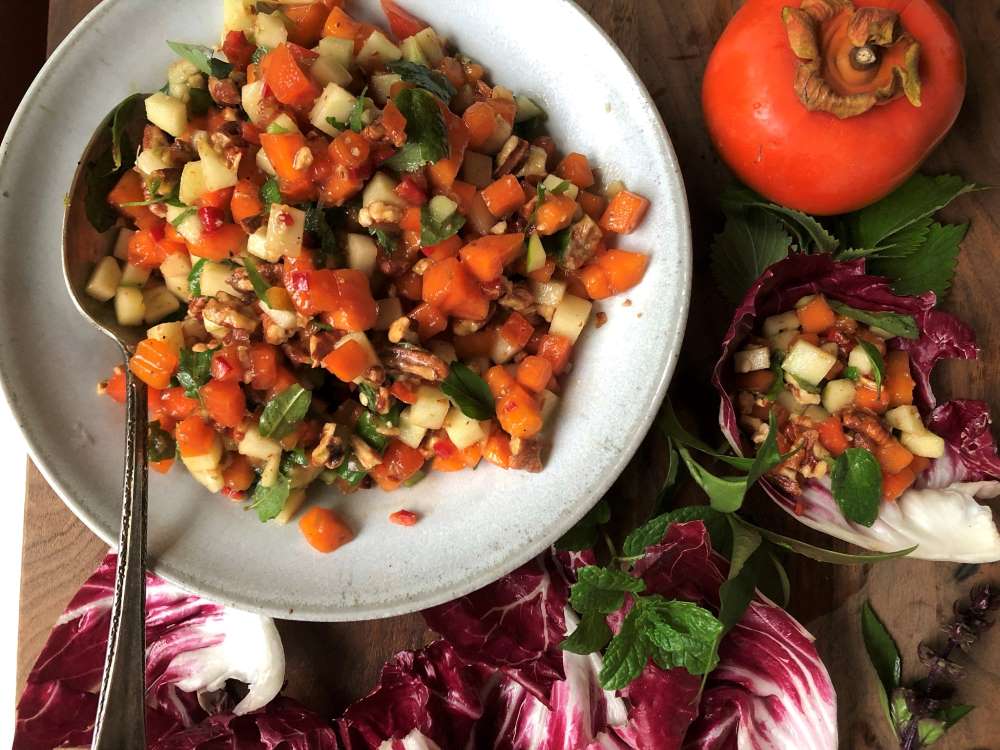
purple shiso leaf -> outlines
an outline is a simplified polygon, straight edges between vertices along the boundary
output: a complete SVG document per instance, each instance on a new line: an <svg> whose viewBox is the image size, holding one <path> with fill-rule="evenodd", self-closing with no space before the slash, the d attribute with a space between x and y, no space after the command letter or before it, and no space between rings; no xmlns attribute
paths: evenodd
<svg viewBox="0 0 1000 750"><path fill-rule="evenodd" d="M864 274L864 261L836 262L828 255L794 255L770 267L756 282L738 308L725 339L712 379L721 397L720 425L729 442L742 456L753 453L740 431L733 396L735 390L732 357L747 337L765 317L793 308L800 297L818 292L857 309L912 315L921 334L917 340L895 339L893 344L909 352L916 389L916 401L930 429L945 438L948 450L895 503L883 503L878 519L871 528L847 522L832 496L828 479L808 481L799 497L793 497L766 478L761 481L765 491L778 505L808 526L872 551L890 552L918 545L911 557L959 562L987 562L1000 560L1000 539L989 508L976 501L1000 495L1000 462L990 430L989 412L982 402L958 401L938 406L929 382L932 369L943 358L975 358L979 353L972 330L951 315L932 309L936 301L932 292L918 297L896 296L885 279Z"/></svg>
<svg viewBox="0 0 1000 750"><path fill-rule="evenodd" d="M146 631L147 648L147 735L151 748L208 720L204 731L224 737L230 722L248 738L252 733L256 739L227 744L230 748L268 748L265 739L271 721L259 711L276 696L284 681L284 653L273 621L209 602L146 573L147 610ZM76 595L61 616L30 673L18 707L14 747L19 750L88 745L96 709L96 698L104 663L117 557L110 553ZM248 684L248 694L234 707L223 689L230 678ZM292 722L307 712L288 700L278 705ZM174 746L181 748L200 748L191 742ZM205 705L221 715L209 717ZM328 725L326 735L332 741L335 736ZM287 747L304 748L314 746L301 743ZM282 727L280 715L275 726Z"/></svg>

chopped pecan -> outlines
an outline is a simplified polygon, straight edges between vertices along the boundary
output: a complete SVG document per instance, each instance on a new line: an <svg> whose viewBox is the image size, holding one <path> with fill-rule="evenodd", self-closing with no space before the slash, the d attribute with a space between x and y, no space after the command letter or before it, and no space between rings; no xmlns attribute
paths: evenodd
<svg viewBox="0 0 1000 750"><path fill-rule="evenodd" d="M235 106L241 104L241 93L237 88L235 83L229 78L221 79L212 76L209 78L208 89L209 93L214 102L222 106Z"/></svg>
<svg viewBox="0 0 1000 750"><path fill-rule="evenodd" d="M443 380L448 376L449 370L448 365L442 360L425 349L412 346L387 346L380 351L380 357L388 369L410 374L429 381L436 381Z"/></svg>
<svg viewBox="0 0 1000 750"><path fill-rule="evenodd" d="M227 278L226 281L229 285L238 291L248 293L253 292L253 285L245 268L241 267L235 267Z"/></svg>
<svg viewBox="0 0 1000 750"><path fill-rule="evenodd" d="M261 316L265 342L274 346L285 344L289 338L290 332L280 326L266 314Z"/></svg>
<svg viewBox="0 0 1000 750"><path fill-rule="evenodd" d="M891 440L891 435L880 423L876 417L869 413L855 409L845 411L842 415L842 420L845 427L863 435L875 445L880 446Z"/></svg>
<svg viewBox="0 0 1000 750"><path fill-rule="evenodd" d="M522 283L518 283L513 285L509 292L498 300L499 305L513 311L522 313L534 311L536 307L534 296L528 286Z"/></svg>
<svg viewBox="0 0 1000 750"><path fill-rule="evenodd" d="M511 174L520 168L527 156L530 146L527 141L516 136L511 136L500 150L496 157L494 173L494 177L499 178Z"/></svg>
<svg viewBox="0 0 1000 750"><path fill-rule="evenodd" d="M341 465L345 457L345 452L342 439L336 435L337 423L325 423L322 429L320 440L309 456L313 465L322 465L330 469L335 469Z"/></svg>
<svg viewBox="0 0 1000 750"><path fill-rule="evenodd" d="M142 150L155 150L169 147L169 141L163 130L156 126L148 123L143 130Z"/></svg>
<svg viewBox="0 0 1000 750"><path fill-rule="evenodd" d="M309 343L298 338L287 341L280 346L288 359L294 363L301 365L312 366L314 362L309 352Z"/></svg>
<svg viewBox="0 0 1000 750"><path fill-rule="evenodd" d="M544 447L543 443L535 438L524 439L512 438L511 443L511 449L510 468L535 473L540 472L543 467L542 454Z"/></svg>
<svg viewBox="0 0 1000 750"><path fill-rule="evenodd" d="M568 270L577 270L587 263L594 255L603 238L603 232L597 224L591 217L585 215L571 227L569 241L562 260L562 265Z"/></svg>
<svg viewBox="0 0 1000 750"><path fill-rule="evenodd" d="M338 337L328 332L320 331L309 336L309 350L311 358L313 362L321 362L328 354L334 350Z"/></svg>
<svg viewBox="0 0 1000 750"><path fill-rule="evenodd" d="M382 459L363 439L356 435L352 435L350 439L351 447L358 461L367 471L382 463Z"/></svg>
<svg viewBox="0 0 1000 750"><path fill-rule="evenodd" d="M202 312L203 319L223 327L251 332L257 329L259 322L253 309L241 304L240 300L224 292L220 292L217 298L208 300Z"/></svg>

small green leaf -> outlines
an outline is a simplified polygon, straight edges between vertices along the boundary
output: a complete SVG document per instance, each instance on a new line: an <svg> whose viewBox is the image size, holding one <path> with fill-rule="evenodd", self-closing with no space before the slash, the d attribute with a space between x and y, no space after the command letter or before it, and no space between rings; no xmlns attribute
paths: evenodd
<svg viewBox="0 0 1000 750"><path fill-rule="evenodd" d="M264 205L264 213L266 217L269 214L271 205L277 203L281 203L282 198L278 181L276 177L271 177L261 186L260 193L261 200Z"/></svg>
<svg viewBox="0 0 1000 750"><path fill-rule="evenodd" d="M787 234L783 222L765 211L751 207L744 215L728 216L723 232L716 237L712 250L712 273L719 287L730 302L738 303L747 291L767 268L786 257L792 244L792 238Z"/></svg>
<svg viewBox="0 0 1000 750"><path fill-rule="evenodd" d="M595 566L588 566L581 569L578 574L578 579L571 589L570 603L576 611L581 613L594 612L609 614L619 609L624 604L624 593L639 593L645 589L645 583L626 572L620 570Z"/></svg>
<svg viewBox="0 0 1000 750"><path fill-rule="evenodd" d="M857 343L863 350L872 364L873 375L876 385L877 393L881 395L885 369L885 362L879 350L870 342L858 338Z"/></svg>
<svg viewBox="0 0 1000 750"><path fill-rule="evenodd" d="M400 60L387 63L386 67L390 72L398 74L404 82L413 84L419 88L425 89L446 103L450 102L457 92L455 88L442 73L430 69L425 66L405 60Z"/></svg>
<svg viewBox="0 0 1000 750"><path fill-rule="evenodd" d="M375 415L370 411L365 410L359 418L355 430L358 436L362 438L367 444L380 453L384 452L390 441L389 437L379 432Z"/></svg>
<svg viewBox="0 0 1000 750"><path fill-rule="evenodd" d="M329 124L333 127L341 131L350 129L350 126L348 122L342 121L332 116L325 118Z"/></svg>
<svg viewBox="0 0 1000 750"><path fill-rule="evenodd" d="M572 528L555 543L556 549L564 551L578 551L593 548L597 542L599 533L599 527L610 520L610 507L606 501L602 499Z"/></svg>
<svg viewBox="0 0 1000 750"><path fill-rule="evenodd" d="M192 268L188 276L188 286L189 292L192 297L198 297L202 296L200 281L203 272L206 265L209 261L204 258L199 258Z"/></svg>
<svg viewBox="0 0 1000 750"><path fill-rule="evenodd" d="M334 471L335 475L341 478L349 485L353 487L358 486L367 474L367 470L365 470L357 460L356 456L352 452Z"/></svg>
<svg viewBox="0 0 1000 750"><path fill-rule="evenodd" d="M441 384L442 390L462 412L465 416L478 420L486 420L495 416L495 400L486 382L466 365L457 361L451 364L449 375Z"/></svg>
<svg viewBox="0 0 1000 750"><path fill-rule="evenodd" d="M272 487L265 487L258 483L251 497L251 508L256 509L260 522L266 522L278 516L284 508L291 490L290 479L284 475L280 475Z"/></svg>
<svg viewBox="0 0 1000 750"><path fill-rule="evenodd" d="M244 265L249 279L256 295L260 301L267 303L267 295L268 291L271 287L264 279L260 273L255 260L248 255L244 257Z"/></svg>
<svg viewBox="0 0 1000 750"><path fill-rule="evenodd" d="M296 383L272 398L265 406L260 418L259 431L262 436L279 440L291 433L294 429L305 417L311 403L312 394Z"/></svg>
<svg viewBox="0 0 1000 750"><path fill-rule="evenodd" d="M176 377L178 382L185 390L186 395L191 398L200 398L199 389L210 380L211 359L213 355L211 351L202 351L198 352L188 349L182 349L179 358L179 368Z"/></svg>
<svg viewBox="0 0 1000 750"><path fill-rule="evenodd" d="M881 500L882 484L882 473L878 462L870 451L860 448L849 448L837 458L831 473L832 494L845 517L849 520L870 528L877 519Z"/></svg>
<svg viewBox="0 0 1000 750"><path fill-rule="evenodd" d="M704 523L712 540L712 547L721 554L727 554L731 545L732 534L725 516L707 505L681 507L656 517L630 532L623 545L623 555L630 558L642 555L648 547L658 544L662 541L670 525L698 520Z"/></svg>
<svg viewBox="0 0 1000 750"><path fill-rule="evenodd" d="M367 105L371 100L366 97L368 87L366 85L360 95L356 98L354 106L349 117L348 124L351 130L359 134L364 128L363 116Z"/></svg>
<svg viewBox="0 0 1000 750"><path fill-rule="evenodd" d="M887 254L880 253L871 257L866 265L870 273L887 276L893 280L893 288L900 295L917 295L932 291L942 300L951 288L961 244L966 237L969 227L968 223L954 225L931 223L925 241L913 248L911 252L891 257Z"/></svg>
<svg viewBox="0 0 1000 750"><path fill-rule="evenodd" d="M168 45L172 51L192 64L201 72L206 75L218 78L227 78L234 67L228 63L214 57L214 52L211 48L201 45L190 44L168 41Z"/></svg>
<svg viewBox="0 0 1000 750"><path fill-rule="evenodd" d="M191 217L197 215L199 209L193 208L188 208L170 221L171 225L176 228L180 226Z"/></svg>
<svg viewBox="0 0 1000 750"><path fill-rule="evenodd" d="M421 210L421 246L426 248L440 243L458 233L465 225L467 218L457 211L443 221L438 222L428 207L424 206Z"/></svg>
<svg viewBox="0 0 1000 750"><path fill-rule="evenodd" d="M861 374L857 367L851 366L846 366L842 374L844 378L849 380L856 381L860 380Z"/></svg>
<svg viewBox="0 0 1000 750"><path fill-rule="evenodd" d="M560 648L569 652L583 655L598 652L604 648L611 639L612 633L606 622L605 616L596 612L590 612L583 615L578 625L560 644Z"/></svg>
<svg viewBox="0 0 1000 750"><path fill-rule="evenodd" d="M719 619L725 631L729 630L739 622L753 598L755 594L760 571L767 559L767 549L761 549L762 537L752 528L735 521L733 516L728 517L733 537L733 548L727 580L721 585L719 594L720 602Z"/></svg>
<svg viewBox="0 0 1000 750"><path fill-rule="evenodd" d="M605 651L603 664L599 674L599 679L603 688L612 691L622 689L640 674L648 661L652 648L651 644L644 636L640 621L641 607L635 605L622 622L619 633L612 638Z"/></svg>
<svg viewBox="0 0 1000 750"><path fill-rule="evenodd" d="M177 450L175 441L171 435L161 427L159 421L154 421L149 423L148 428L147 441L148 461L152 463L175 458Z"/></svg>
<svg viewBox="0 0 1000 750"><path fill-rule="evenodd" d="M114 111L112 118L112 159L115 172L121 170L124 165L123 146L126 140L125 130L135 104L141 97L138 93L128 97L119 104Z"/></svg>
<svg viewBox="0 0 1000 750"><path fill-rule="evenodd" d="M867 654L886 696L890 695L900 686L902 665L900 653L894 640L867 600L861 607L861 630Z"/></svg>
<svg viewBox="0 0 1000 750"><path fill-rule="evenodd" d="M406 129L407 141L399 152L385 162L388 167L401 173L412 172L427 164L436 162L446 157L449 152L447 130L436 98L431 94L421 89L404 89L395 97L395 103L407 121Z"/></svg>
<svg viewBox="0 0 1000 750"><path fill-rule="evenodd" d="M944 723L946 730L951 728L960 720L970 713L975 707L971 705L961 704L956 704L943 707L934 713L934 718Z"/></svg>
<svg viewBox="0 0 1000 750"><path fill-rule="evenodd" d="M747 482L746 477L718 477L712 474L695 462L686 448L680 446L678 450L692 477L708 496L712 508L723 513L733 513L741 508L747 489Z"/></svg>
<svg viewBox="0 0 1000 750"><path fill-rule="evenodd" d="M633 609L640 611L643 634L652 647L652 657L659 667L666 670L683 666L691 675L702 675L711 672L717 665L718 659L716 646L723 633L723 624L706 609L692 602L666 599L658 595L640 598Z"/></svg>
<svg viewBox="0 0 1000 750"><path fill-rule="evenodd" d="M828 300L831 307L839 314L866 324L880 328L896 336L913 340L918 339L920 334L915 319L911 316L893 312L888 312L861 310L834 300Z"/></svg>
<svg viewBox="0 0 1000 750"><path fill-rule="evenodd" d="M719 199L727 215L743 213L747 208L757 208L774 215L783 222L787 230L795 236L795 243L803 252L835 252L841 244L819 220L805 213L769 202L748 188L741 186L736 186L725 191Z"/></svg>

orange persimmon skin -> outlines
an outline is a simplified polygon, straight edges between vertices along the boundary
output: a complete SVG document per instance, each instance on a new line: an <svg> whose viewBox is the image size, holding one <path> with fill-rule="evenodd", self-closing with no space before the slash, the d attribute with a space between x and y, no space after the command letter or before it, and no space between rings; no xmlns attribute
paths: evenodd
<svg viewBox="0 0 1000 750"><path fill-rule="evenodd" d="M354 537L354 533L344 521L333 511L325 508L313 507L303 514L299 521L299 528L305 539L313 548L322 553L327 554L332 552L351 541Z"/></svg>
<svg viewBox="0 0 1000 750"><path fill-rule="evenodd" d="M720 155L744 183L774 202L812 214L833 215L853 211L882 198L906 180L946 134L957 117L967 87L964 53L953 21L936 0L866 0L858 5L892 9L900 13L900 24L920 45L921 107L914 107L904 96L842 121L829 113L808 111L792 88L799 62L790 47L781 13L788 0L748 0L734 16L713 49L704 77L702 104L709 132Z"/></svg>

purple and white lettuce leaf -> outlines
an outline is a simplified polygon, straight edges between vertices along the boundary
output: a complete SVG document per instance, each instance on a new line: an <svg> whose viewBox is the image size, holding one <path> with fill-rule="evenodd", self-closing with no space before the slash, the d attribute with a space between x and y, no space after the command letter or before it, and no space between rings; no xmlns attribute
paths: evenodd
<svg viewBox="0 0 1000 750"><path fill-rule="evenodd" d="M290 700L274 701L284 682L284 651L272 620L225 607L184 591L147 572L146 578L147 706L147 745L195 750L225 737L233 750L283 747L288 750L336 747L331 727ZM117 556L110 553L70 602L49 637L29 676L17 709L14 749L32 750L89 745L105 657L112 604ZM246 684L246 695L235 702L225 688L229 679ZM326 737L326 746L294 735L278 739L294 726L296 732ZM204 734L204 743L195 739Z"/></svg>
<svg viewBox="0 0 1000 750"><path fill-rule="evenodd" d="M720 425L729 443L742 455L751 455L753 450L740 431L734 398L735 386L732 359L749 335L769 316L791 309L802 296L819 293L857 309L879 312L893 312L913 316L920 334L918 339L894 338L892 345L908 351L916 387L915 400L929 428L946 440L946 456L932 462L915 485L893 503L882 503L877 521L869 528L846 520L835 501L827 478L805 482L801 496L792 496L766 477L761 482L763 489L778 505L810 527L872 551L891 552L916 546L912 558L977 563L1000 560L1000 538L990 508L976 501L1000 496L1000 463L991 431L987 405L976 401L956 401L938 405L930 385L931 370L944 358L976 359L978 353L973 330L950 314L934 309L935 297L931 292L915 298L896 295L885 278L865 275L864 260L837 262L828 255L794 255L768 268L751 288L734 315L712 378L721 398Z"/></svg>
<svg viewBox="0 0 1000 750"><path fill-rule="evenodd" d="M753 750L786 747L832 750L837 747L836 699L832 684L807 632L778 607L758 596L745 618L722 642L720 666L710 677L699 705L701 680L682 669L661 670L650 661L637 679L617 694L602 689L599 682L600 654L580 655L560 651L562 678L548 682L543 699L538 695L537 670L525 669L525 647L514 648L515 660L493 643L532 643L537 658L551 665L550 642L557 643L576 626L576 614L568 607L568 589L581 565L592 562L592 557L546 554L497 582L456 603L426 612L427 619L445 638L418 652L401 654L387 664L377 688L349 709L339 723L343 745L350 750L425 750L468 747L502 750L627 750L636 748L723 750L733 747L728 734L715 740L705 733L699 716L709 709L736 736L751 738ZM702 522L672 525L660 543L649 548L634 570L646 581L649 592L715 607L728 563L713 552ZM764 737L787 739L788 745L766 744ZM608 618L613 628L621 619L621 611Z"/></svg>

